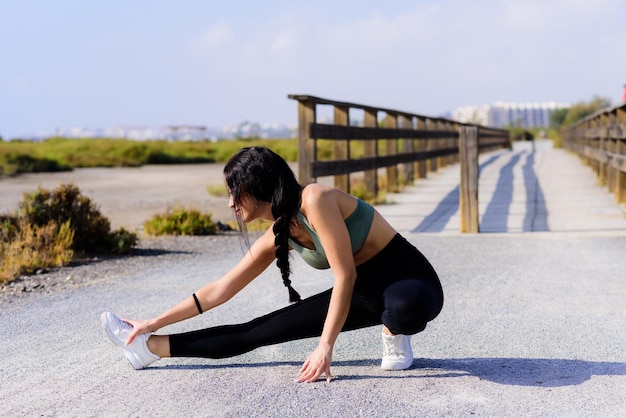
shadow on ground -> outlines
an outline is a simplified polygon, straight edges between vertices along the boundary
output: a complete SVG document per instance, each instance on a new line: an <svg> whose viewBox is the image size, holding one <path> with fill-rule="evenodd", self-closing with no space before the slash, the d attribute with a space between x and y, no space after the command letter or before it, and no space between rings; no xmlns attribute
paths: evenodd
<svg viewBox="0 0 626 418"><path fill-rule="evenodd" d="M381 375L341 375L340 380L384 379L395 378L453 378L471 376L503 385L549 387L557 387L578 385L588 380L594 375L611 376L619 376L626 375L626 363L610 362L593 362L577 360L557 359L501 358L432 359L421 358L414 361L410 369L398 373L381 371ZM226 364L169 365L144 369L144 371L157 370L176 370L238 368L244 369L283 366L301 367L302 362L273 362ZM364 360L338 361L332 363L336 367L361 367L365 368L378 367L381 359L368 359ZM412 372L421 372L418 374L408 374Z"/></svg>
<svg viewBox="0 0 626 418"><path fill-rule="evenodd" d="M528 151L521 151L513 155L508 163L500 169L497 185L480 223L480 232L508 232L507 221L513 199L513 192L514 170L516 166ZM540 231L549 231L547 219L548 214L544 195L539 184L534 168L536 152L533 150L528 156L522 169L526 195L526 208L523 226L523 232ZM442 232L450 220L459 209L459 185L442 199L434 210L423 219L418 226L411 231L412 233L427 232ZM488 166L510 154L502 153L491 157L479 166L479 175Z"/></svg>

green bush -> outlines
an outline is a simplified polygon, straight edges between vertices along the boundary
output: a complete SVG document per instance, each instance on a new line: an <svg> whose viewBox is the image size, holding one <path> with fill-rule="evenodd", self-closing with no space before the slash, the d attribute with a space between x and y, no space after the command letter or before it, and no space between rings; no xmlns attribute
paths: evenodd
<svg viewBox="0 0 626 418"><path fill-rule="evenodd" d="M179 207L178 208L170 209L163 214L158 214L144 223L144 230L147 234L152 235L214 235L218 232L216 225L212 220L211 214L203 213L195 209L186 209Z"/></svg>
<svg viewBox="0 0 626 418"><path fill-rule="evenodd" d="M137 244L137 235L122 228L114 232L110 231L110 222L100 213L99 209L72 184L63 184L53 191L38 188L35 192L25 194L15 216L4 215L0 217L0 281L12 280L21 274L30 273L41 268L64 265L70 262L74 256L86 253L122 254L130 251Z"/></svg>
<svg viewBox="0 0 626 418"><path fill-rule="evenodd" d="M19 206L19 217L36 226L42 226L52 222L60 224L70 221L70 227L74 232L73 249L78 252L92 253L99 252L110 252L109 244L110 224L109 220L102 215L96 205L87 197L81 194L79 188L72 184L63 184L53 191L46 190L40 187L34 192L25 195Z"/></svg>
<svg viewBox="0 0 626 418"><path fill-rule="evenodd" d="M117 254L124 254L129 253L132 249L138 243L138 238L136 234L125 229L122 227L117 230L110 233L108 238L109 244L108 248L112 253Z"/></svg>
<svg viewBox="0 0 626 418"><path fill-rule="evenodd" d="M0 175L12 176L17 174L26 173L54 172L71 170L71 168L52 159L37 157L29 155L17 153L8 153L0 156Z"/></svg>

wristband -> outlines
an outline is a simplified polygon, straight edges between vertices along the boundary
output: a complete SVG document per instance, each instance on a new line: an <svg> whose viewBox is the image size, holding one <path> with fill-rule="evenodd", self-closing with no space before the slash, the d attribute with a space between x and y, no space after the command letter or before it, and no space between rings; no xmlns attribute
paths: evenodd
<svg viewBox="0 0 626 418"><path fill-rule="evenodd" d="M198 299L198 298L194 292L192 295L194 299L196 305L199 312L199 314L203 314L203 311L200 303Z"/></svg>

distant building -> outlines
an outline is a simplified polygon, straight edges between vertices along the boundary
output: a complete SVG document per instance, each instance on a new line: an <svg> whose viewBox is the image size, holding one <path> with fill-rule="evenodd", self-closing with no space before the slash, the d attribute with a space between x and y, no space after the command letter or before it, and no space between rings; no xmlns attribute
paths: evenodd
<svg viewBox="0 0 626 418"><path fill-rule="evenodd" d="M210 127L198 125L171 125L163 127L119 126L107 128L92 128L80 127L57 129L53 135L47 134L35 135L20 139L41 140L51 136L56 136L70 138L122 138L140 141L151 140L188 141L218 140L244 138L261 138L266 139L295 138L297 134L297 127L274 123L256 123L247 121L237 125L218 127Z"/></svg>
<svg viewBox="0 0 626 418"><path fill-rule="evenodd" d="M468 106L458 108L453 114L453 119L465 123L473 123L496 128L507 128L511 127L528 128L545 128L550 126L550 115L556 110L570 107L569 103L546 102L542 103L512 103L498 102L492 105Z"/></svg>

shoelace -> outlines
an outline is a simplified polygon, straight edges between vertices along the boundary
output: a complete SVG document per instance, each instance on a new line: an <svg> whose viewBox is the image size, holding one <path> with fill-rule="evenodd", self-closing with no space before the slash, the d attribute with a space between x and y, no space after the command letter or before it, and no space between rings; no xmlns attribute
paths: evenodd
<svg viewBox="0 0 626 418"><path fill-rule="evenodd" d="M383 350L384 356L399 356L405 353L401 348L400 340L401 336L386 336L384 342L383 346Z"/></svg>
<svg viewBox="0 0 626 418"><path fill-rule="evenodd" d="M130 332L133 328L133 326L124 321L119 318L117 318L117 322L119 323L117 335L121 340L123 337L125 341L125 339L121 334L125 331L126 331ZM140 338L141 336L142 335L146 337L146 338L152 336L153 334L154 333L150 332L149 333L138 335L136 338Z"/></svg>
<svg viewBox="0 0 626 418"><path fill-rule="evenodd" d="M125 322L118 318L117 317L118 329L118 337L121 337L121 334L125 331L129 331L133 329L133 327L129 324Z"/></svg>

